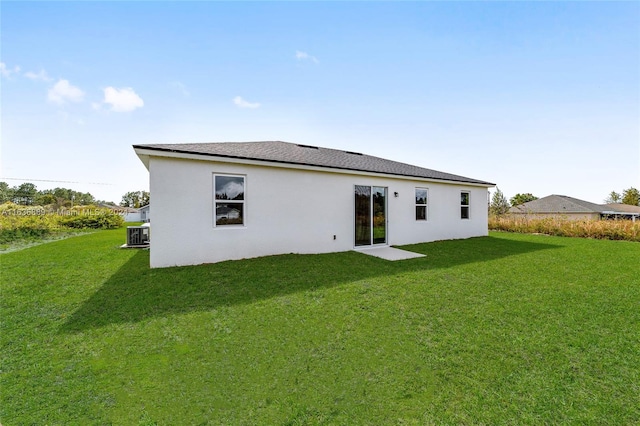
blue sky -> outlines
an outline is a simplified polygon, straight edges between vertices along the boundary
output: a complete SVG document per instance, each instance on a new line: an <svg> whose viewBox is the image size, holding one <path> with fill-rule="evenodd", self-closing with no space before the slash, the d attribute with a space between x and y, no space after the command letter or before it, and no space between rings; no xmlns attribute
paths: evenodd
<svg viewBox="0 0 640 426"><path fill-rule="evenodd" d="M1 178L16 186L22 177L43 189L61 186L91 193L98 198L119 202L125 192L148 188L148 173L131 148L132 144L279 140L355 151L497 183L507 197L526 191L540 197L555 193L601 203L610 191L640 186L640 2L625 2L167 2L40 2L1 2Z"/></svg>

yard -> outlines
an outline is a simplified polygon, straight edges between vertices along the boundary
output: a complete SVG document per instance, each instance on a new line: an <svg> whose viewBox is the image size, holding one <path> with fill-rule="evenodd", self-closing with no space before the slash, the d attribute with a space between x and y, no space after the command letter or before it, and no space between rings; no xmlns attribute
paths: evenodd
<svg viewBox="0 0 640 426"><path fill-rule="evenodd" d="M308 424L640 424L640 243L498 233L483 238L405 246L428 257L392 263L354 252L322 255L286 255L200 266L149 270L148 251L117 249L125 240L124 229L97 232L1 255L1 424L6 425L35 424L114 424L118 425L239 424L299 425Z"/></svg>

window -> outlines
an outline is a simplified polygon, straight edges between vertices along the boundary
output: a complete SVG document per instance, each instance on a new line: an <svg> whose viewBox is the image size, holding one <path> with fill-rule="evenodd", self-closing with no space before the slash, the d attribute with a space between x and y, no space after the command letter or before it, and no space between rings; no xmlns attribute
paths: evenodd
<svg viewBox="0 0 640 426"><path fill-rule="evenodd" d="M470 217L469 207L470 203L470 193L468 192L461 192L461 219L469 219Z"/></svg>
<svg viewBox="0 0 640 426"><path fill-rule="evenodd" d="M240 225L244 225L245 203L245 177L241 176L221 175L214 175L214 199L215 221L215 226Z"/></svg>
<svg viewBox="0 0 640 426"><path fill-rule="evenodd" d="M428 190L425 188L415 188L415 209L416 217L415 215L416 220L427 220L427 208Z"/></svg>

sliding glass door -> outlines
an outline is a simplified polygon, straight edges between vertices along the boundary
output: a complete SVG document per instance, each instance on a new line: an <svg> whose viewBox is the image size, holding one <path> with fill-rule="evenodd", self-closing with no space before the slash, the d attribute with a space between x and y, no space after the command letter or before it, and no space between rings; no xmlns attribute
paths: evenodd
<svg viewBox="0 0 640 426"><path fill-rule="evenodd" d="M360 186L356 184L355 189L355 246L363 246L375 244L386 244L387 240L386 218L387 208L387 188L383 187Z"/></svg>
<svg viewBox="0 0 640 426"><path fill-rule="evenodd" d="M355 185L355 246L371 245L371 233L372 229L371 224L371 186L361 186Z"/></svg>
<svg viewBox="0 0 640 426"><path fill-rule="evenodd" d="M386 228L386 211L387 197L386 195L387 189L382 187L372 187L372 198L373 210L372 214L373 228L373 244L386 244L387 240L386 235L387 235Z"/></svg>

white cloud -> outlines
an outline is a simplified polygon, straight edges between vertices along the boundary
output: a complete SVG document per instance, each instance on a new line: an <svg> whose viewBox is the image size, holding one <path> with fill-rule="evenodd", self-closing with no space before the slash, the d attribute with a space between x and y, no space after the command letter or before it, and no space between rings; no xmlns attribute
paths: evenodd
<svg viewBox="0 0 640 426"><path fill-rule="evenodd" d="M296 57L299 61L308 60L309 60L317 64L319 63L319 60L314 56L308 54L308 53L300 51L296 51Z"/></svg>
<svg viewBox="0 0 640 426"><path fill-rule="evenodd" d="M237 106L241 108L248 108L252 109L259 108L261 104L259 103L255 103L249 102L245 100L241 97L237 96L233 99L233 103Z"/></svg>
<svg viewBox="0 0 640 426"><path fill-rule="evenodd" d="M231 201L235 198L240 194L244 193L244 186L242 183L234 182L229 182L220 190L216 191L216 194L219 195L225 194Z"/></svg>
<svg viewBox="0 0 640 426"><path fill-rule="evenodd" d="M41 69L38 73L35 73L30 71L25 73L24 76L32 80L50 82L48 81L52 81L52 78L48 76L47 72L45 70Z"/></svg>
<svg viewBox="0 0 640 426"><path fill-rule="evenodd" d="M48 93L48 97L49 101L59 104L63 104L68 101L73 102L81 102L84 97L84 92L77 87L70 84L68 80L60 79L53 87L49 89Z"/></svg>
<svg viewBox="0 0 640 426"><path fill-rule="evenodd" d="M0 62L0 74L3 77L9 78L12 74L16 74L20 72L20 67L16 66L12 69L7 68L6 64L4 62Z"/></svg>
<svg viewBox="0 0 640 426"><path fill-rule="evenodd" d="M173 81L175 82L171 82L171 86L175 89L179 91L185 97L190 95L190 93L187 88L186 85L179 81Z"/></svg>
<svg viewBox="0 0 640 426"><path fill-rule="evenodd" d="M115 112L129 112L144 106L144 102L140 96L136 94L132 88L122 88L118 89L113 87L108 87L104 89L104 100L103 102L111 105L111 110Z"/></svg>

